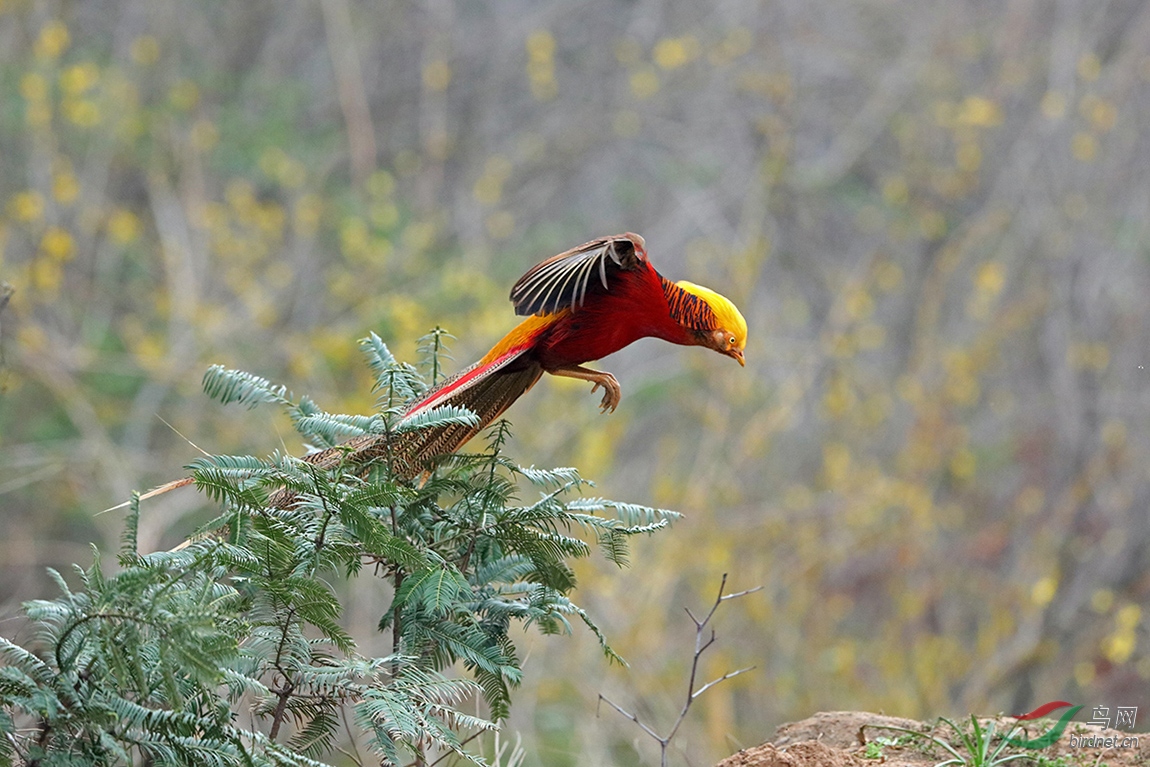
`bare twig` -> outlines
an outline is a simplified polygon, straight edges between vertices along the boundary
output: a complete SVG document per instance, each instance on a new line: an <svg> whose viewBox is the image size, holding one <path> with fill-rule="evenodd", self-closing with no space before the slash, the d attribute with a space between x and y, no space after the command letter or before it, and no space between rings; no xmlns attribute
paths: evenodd
<svg viewBox="0 0 1150 767"><path fill-rule="evenodd" d="M599 694L599 702L605 702L621 714L630 719L643 730L653 738L661 743L666 741L661 737L651 728L638 719L637 716L625 710L603 695Z"/></svg>
<svg viewBox="0 0 1150 767"><path fill-rule="evenodd" d="M355 734L353 734L348 717L348 706L340 706L340 717L344 727L344 731L347 737L347 741L351 750L340 748L339 750L355 763L356 767L363 767L364 763L359 752L357 738Z"/></svg>
<svg viewBox="0 0 1150 767"><path fill-rule="evenodd" d="M447 751L426 766L428 767L434 767L449 756L457 755L455 751ZM481 735L485 730L479 730L474 733L458 743L460 749ZM417 760L409 763L406 767L415 767L421 762Z"/></svg>
<svg viewBox="0 0 1150 767"><path fill-rule="evenodd" d="M715 630L711 629L707 637L707 628L718 607L725 601L747 595L762 590L761 586L730 594L724 594L728 575L723 573L717 597L702 620L698 619L689 608L683 608L696 627L695 648L689 678L686 698L678 717L666 736L661 736L652 728L643 722L634 714L626 710L600 693L599 698L600 703L605 702L622 715L629 719L661 745L660 766L666 767L668 747L685 718L694 700L711 688L724 681L754 669L754 666L742 668L725 674L695 689L696 679L701 656L716 640Z"/></svg>

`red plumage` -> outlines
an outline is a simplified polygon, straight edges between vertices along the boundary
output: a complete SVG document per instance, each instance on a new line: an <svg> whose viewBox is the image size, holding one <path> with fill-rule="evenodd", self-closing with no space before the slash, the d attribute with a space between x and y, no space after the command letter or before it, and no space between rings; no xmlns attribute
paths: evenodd
<svg viewBox="0 0 1150 767"><path fill-rule="evenodd" d="M657 337L678 344L691 343L688 329L674 321L670 315L662 278L645 259L636 269L618 272L609 290L588 301L579 309L549 316L554 320L535 338L533 354L547 371L601 359L645 337Z"/></svg>
<svg viewBox="0 0 1150 767"><path fill-rule="evenodd" d="M584 368L582 364L608 355L643 337L658 337L677 344L704 345L742 362L746 325L732 304L727 311L737 314L736 328L722 327L709 301L729 302L695 286L692 292L666 281L648 262L643 238L631 233L596 240L541 262L526 273L513 287L510 295L518 315L529 315L475 364L447 380L406 408L405 418L442 406L465 407L478 417L475 425L454 424L405 432L398 443L377 435L363 435L337 447L306 456L308 461L324 467L344 460L362 466L384 457L400 476L414 477L427 469L438 456L452 453L496 419L546 373L589 381L604 389L603 410L614 410L620 399L619 383L611 373ZM275 498L276 506L291 503L291 493Z"/></svg>
<svg viewBox="0 0 1150 767"><path fill-rule="evenodd" d="M686 345L714 345L711 335L719 326L707 302L664 279L648 262L643 238L630 233L592 241L539 263L518 280L510 293L518 314L531 315L496 344L479 362L447 381L410 406L407 416L445 405L463 406L475 412L480 422L474 427L449 427L447 435L434 430L420 438L426 442L413 450L418 462L453 451L501 415L516 400L537 382L543 373L587 380L604 389L603 411L616 409L621 390L613 374L581 367L584 363L603 358L646 336ZM741 346L733 356L741 360Z"/></svg>

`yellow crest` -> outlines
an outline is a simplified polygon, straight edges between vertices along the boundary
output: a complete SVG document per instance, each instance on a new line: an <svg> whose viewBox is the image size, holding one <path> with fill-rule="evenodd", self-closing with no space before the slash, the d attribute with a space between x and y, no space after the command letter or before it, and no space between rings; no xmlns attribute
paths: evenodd
<svg viewBox="0 0 1150 767"><path fill-rule="evenodd" d="M706 302L711 309L719 323L719 329L726 331L734 335L736 342L735 348L741 351L745 348L747 336L747 325L743 316L736 306L730 300L718 293L709 289L684 280L677 282L676 286Z"/></svg>

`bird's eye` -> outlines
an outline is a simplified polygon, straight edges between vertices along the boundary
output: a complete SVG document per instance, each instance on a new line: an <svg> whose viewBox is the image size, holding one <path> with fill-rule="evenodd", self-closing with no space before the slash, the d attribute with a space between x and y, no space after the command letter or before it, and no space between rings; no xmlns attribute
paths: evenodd
<svg viewBox="0 0 1150 767"><path fill-rule="evenodd" d="M728 339L728 343L729 347L734 345L736 340L734 336L730 336Z"/></svg>

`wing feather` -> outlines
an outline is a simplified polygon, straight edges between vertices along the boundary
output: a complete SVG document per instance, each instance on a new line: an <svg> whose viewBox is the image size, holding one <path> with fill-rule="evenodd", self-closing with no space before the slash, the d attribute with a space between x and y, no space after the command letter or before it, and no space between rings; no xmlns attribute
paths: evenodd
<svg viewBox="0 0 1150 767"><path fill-rule="evenodd" d="M523 285L522 294L518 300L531 304L545 305L547 296L557 273L561 273L565 266L562 262L554 261L545 261L533 269L532 279ZM520 314L530 314L534 312L516 312ZM517 300L513 297L513 301Z"/></svg>
<svg viewBox="0 0 1150 767"><path fill-rule="evenodd" d="M549 315L570 307L574 312L584 304L589 293L609 291L613 276L619 272L637 269L647 263L645 244L640 236L630 233L597 239L543 261L524 274L513 286L510 296L518 315ZM591 276L598 272L599 284L595 284Z"/></svg>

